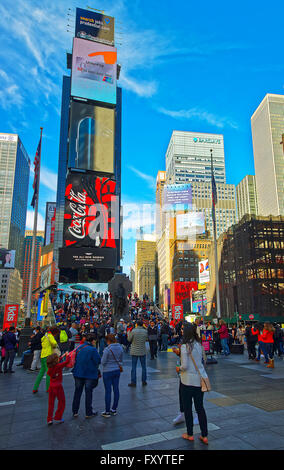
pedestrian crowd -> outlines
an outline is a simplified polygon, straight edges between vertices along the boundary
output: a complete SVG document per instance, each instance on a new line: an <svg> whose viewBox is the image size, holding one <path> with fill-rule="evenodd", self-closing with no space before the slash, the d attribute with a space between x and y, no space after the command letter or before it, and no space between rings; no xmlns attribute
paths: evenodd
<svg viewBox="0 0 284 470"><path fill-rule="evenodd" d="M208 331L213 352L229 355L233 344L246 345L249 359L259 362L263 354L267 367L274 368L274 354L283 355L283 331L279 325L268 323L261 324L233 325L230 329L222 319L218 324L197 320L193 323L163 319L146 297L141 302L136 295L129 297L129 322L122 318L115 322L112 313L112 300L109 294L93 293L65 295L60 293L54 303L56 324L43 329L40 325L35 326L28 345L28 349L22 353L21 360L17 366L27 368L34 373L38 371L32 392L37 394L42 380L46 374L45 388L48 395L47 425L63 423L63 415L65 408L65 396L63 386L63 369L72 369L75 387L72 405L72 413L74 418L78 417L82 393L85 392L85 416L87 420L98 414L92 408L93 392L102 378L105 391L105 410L101 412L102 417L109 418L117 414L120 393L119 388L120 377L123 372L123 361L124 353L130 353L132 363L129 387L135 388L137 383L137 365L140 361L142 371L141 380L143 386L147 386L146 343L149 343L149 359L153 361L170 347L178 358L176 369L179 379L179 415L174 419L173 424L185 422L187 430L182 437L193 442L193 425L198 421L201 431L200 441L208 445L208 434L206 413L203 404L203 393L210 390L210 383L205 369L206 357L202 343ZM18 346L20 332L12 327L0 333L1 357L1 372L14 372L13 364ZM59 401L54 415L55 400ZM195 419L192 407L193 402L196 414Z"/></svg>

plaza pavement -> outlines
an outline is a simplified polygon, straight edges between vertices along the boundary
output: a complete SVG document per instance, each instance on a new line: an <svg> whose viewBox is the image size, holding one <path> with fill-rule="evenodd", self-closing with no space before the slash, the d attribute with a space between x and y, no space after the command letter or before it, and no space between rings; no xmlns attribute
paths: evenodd
<svg viewBox="0 0 284 470"><path fill-rule="evenodd" d="M78 418L73 418L71 409L74 387L73 376L69 370L65 370L64 383L66 406L63 424L50 426L46 425L48 395L45 391L45 382L41 383L38 394L33 395L32 390L36 374L15 366L15 374L0 374L0 449L14 450L51 450L55 449L68 450L132 450L136 449L147 450L261 450L265 449L274 450L284 449L284 360L276 358L275 369L267 369L263 364L257 364L247 359L247 355L232 355L227 358L218 356L218 364L206 366L212 385L212 391L206 395L205 405L209 426L209 446L205 446L196 439L194 443L184 440L180 437L184 429L184 423L175 427L171 423L179 410L178 397L178 381L175 370L176 356L171 352L161 352L156 360L147 359L148 371L148 386L141 387L141 369L139 364L137 374L138 383L136 389L127 386L130 380L131 360L130 356L125 354L124 371L121 376L119 409L117 416L107 419L100 416L100 412L104 411L104 390L102 379L93 394L93 404L99 415L89 420L85 420L84 392ZM198 438L199 427L195 426L194 432ZM20 362L18 357L14 363Z"/></svg>

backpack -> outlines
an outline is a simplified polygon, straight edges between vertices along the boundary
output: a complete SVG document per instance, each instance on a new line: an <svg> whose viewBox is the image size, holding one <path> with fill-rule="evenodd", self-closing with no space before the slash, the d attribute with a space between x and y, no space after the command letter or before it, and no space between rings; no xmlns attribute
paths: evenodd
<svg viewBox="0 0 284 470"><path fill-rule="evenodd" d="M64 343L68 341L68 336L65 330L61 330L60 333L60 343Z"/></svg>
<svg viewBox="0 0 284 470"><path fill-rule="evenodd" d="M78 348L82 345L79 345L79 346L67 354L66 355L66 360L68 357L69 361L66 365L66 368L73 368L75 365L75 363L78 351L77 352ZM88 345L84 345L86 346L82 346L81 350L82 349Z"/></svg>

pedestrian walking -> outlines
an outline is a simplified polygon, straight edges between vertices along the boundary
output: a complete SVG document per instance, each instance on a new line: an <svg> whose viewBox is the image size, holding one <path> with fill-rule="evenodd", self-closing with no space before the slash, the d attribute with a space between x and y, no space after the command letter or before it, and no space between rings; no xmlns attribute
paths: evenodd
<svg viewBox="0 0 284 470"><path fill-rule="evenodd" d="M157 358L157 345L158 331L154 321L150 321L150 325L148 327L148 331L147 329L148 335L149 344L150 350L151 360L155 360L153 359Z"/></svg>
<svg viewBox="0 0 284 470"><path fill-rule="evenodd" d="M103 379L105 390L105 411L101 415L106 418L113 416L117 414L117 410L119 399L119 385L120 375L123 370L122 363L123 365L123 348L121 344L117 343L116 339L114 334L108 334L106 337L107 346L104 350L101 362L103 369ZM112 388L114 394L113 405L111 409L111 396Z"/></svg>
<svg viewBox="0 0 284 470"><path fill-rule="evenodd" d="M54 353L46 358L46 363L48 368L47 373L50 379L50 384L48 392L49 393L48 408L47 424L52 425L53 423L58 424L62 423L65 421L62 419L65 408L65 397L64 390L62 384L63 380L63 376L62 374L63 368L67 366L69 362L69 358L62 362L59 362L59 358L57 354ZM54 411L55 399L59 400L56 412L53 418Z"/></svg>
<svg viewBox="0 0 284 470"><path fill-rule="evenodd" d="M219 336L221 341L221 345L223 350L223 352L226 356L230 354L230 351L228 343L229 336L228 329L224 320L220 320L219 323L220 327L218 330Z"/></svg>
<svg viewBox="0 0 284 470"><path fill-rule="evenodd" d="M257 339L256 335L253 335L252 332L252 326L249 322L249 324L247 324L245 331L245 335L247 343L248 357L251 360L255 360L256 358L256 347Z"/></svg>
<svg viewBox="0 0 284 470"><path fill-rule="evenodd" d="M98 414L93 411L92 404L93 389L97 387L100 374L99 371L99 366L101 359L99 354L95 346L96 342L96 336L93 334L88 334L85 343L77 347L75 364L72 371L75 383L75 388L72 406L73 416L77 418L79 410L81 397L84 388L85 390L85 404L86 418L90 418Z"/></svg>
<svg viewBox="0 0 284 470"><path fill-rule="evenodd" d="M33 389L34 394L38 392L39 385L44 375L47 371L47 362L46 364L47 357L54 353L60 356L60 351L57 343L54 337L59 334L59 329L56 327L51 327L45 334L41 339L41 343L42 347L41 352L41 368L35 382ZM48 392L49 387L50 383L50 379L49 375L46 375L46 392Z"/></svg>
<svg viewBox="0 0 284 470"><path fill-rule="evenodd" d="M143 321L138 319L137 326L133 330L128 333L128 340L131 344L130 354L132 357L131 382L127 385L131 387L136 387L136 371L138 359L139 359L141 364L142 370L142 384L143 386L147 385L146 355L146 341L148 341L148 335L147 331L143 326Z"/></svg>
<svg viewBox="0 0 284 470"><path fill-rule="evenodd" d="M5 349L4 371L4 373L13 373L16 371L12 370L12 369L16 353L17 343L17 339L15 333L15 328L16 327L12 326L8 329L10 330L2 336L3 345Z"/></svg>
<svg viewBox="0 0 284 470"><path fill-rule="evenodd" d="M35 335L31 337L31 342L30 340L31 347L31 351L33 354L33 359L31 364L30 371L35 371L36 369L40 369L41 365L41 351L42 349L41 340L44 334L43 333L40 326L37 326L35 330Z"/></svg>
<svg viewBox="0 0 284 470"><path fill-rule="evenodd" d="M201 340L196 329L196 325L192 324L187 324L184 326L183 343L181 347L181 366L176 367L177 373L180 373L181 383L181 397L184 410L187 432L182 435L183 438L194 442L193 431L193 424L192 401L194 401L195 409L197 413L201 434L200 439L204 444L208 444L208 438L207 419L203 403L203 399L204 393L201 389L201 377L204 379L208 379L202 360L205 355L201 344Z"/></svg>

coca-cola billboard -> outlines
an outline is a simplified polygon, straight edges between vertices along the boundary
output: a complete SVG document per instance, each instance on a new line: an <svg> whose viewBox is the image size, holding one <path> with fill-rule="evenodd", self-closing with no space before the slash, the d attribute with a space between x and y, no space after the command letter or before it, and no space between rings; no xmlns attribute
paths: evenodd
<svg viewBox="0 0 284 470"><path fill-rule="evenodd" d="M109 248L116 248L119 237L118 199L116 195L116 182L108 177L101 177L88 173L84 173L70 172L67 178L65 196L64 232L63 243L63 247L86 247Z"/></svg>

